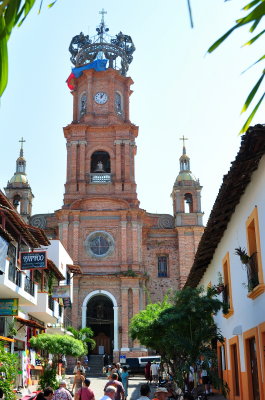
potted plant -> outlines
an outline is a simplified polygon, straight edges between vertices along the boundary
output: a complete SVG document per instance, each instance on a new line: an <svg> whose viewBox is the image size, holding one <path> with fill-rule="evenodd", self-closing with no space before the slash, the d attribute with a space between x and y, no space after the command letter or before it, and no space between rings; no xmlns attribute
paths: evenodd
<svg viewBox="0 0 265 400"><path fill-rule="evenodd" d="M218 282L216 286L216 287L218 294L222 293L224 290L225 285L224 284L222 275L219 271L218 274Z"/></svg>
<svg viewBox="0 0 265 400"><path fill-rule="evenodd" d="M247 272L248 284L247 283L248 290L249 292L253 290L259 283L258 272L256 260L256 252L253 253L249 256L247 253L245 248L243 248L239 247L235 249L235 254L239 256L241 262L245 268Z"/></svg>

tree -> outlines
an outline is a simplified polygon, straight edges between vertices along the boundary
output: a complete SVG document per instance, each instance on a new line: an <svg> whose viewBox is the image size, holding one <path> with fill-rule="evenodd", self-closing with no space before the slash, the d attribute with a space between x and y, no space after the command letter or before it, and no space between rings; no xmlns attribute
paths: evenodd
<svg viewBox="0 0 265 400"><path fill-rule="evenodd" d="M12 32L12 29L16 26L20 27L28 15L30 11L35 4L36 0L0 0L0 97L1 97L7 85L8 79L8 41ZM57 0L56 0L47 6L51 7L55 4ZM43 0L41 0L40 2L39 13L42 6Z"/></svg>
<svg viewBox="0 0 265 400"><path fill-rule="evenodd" d="M147 305L147 308L132 318L130 326L130 332L132 339L138 339L142 345L155 349L161 356L163 361L168 364L178 385L183 388L185 379L189 372L190 366L193 366L196 371L198 363L202 358L204 361L204 368L208 370L216 365L216 352L212 343L224 340L214 321L213 316L222 308L222 302L216 298L217 292L215 288L208 289L206 294L200 289L195 289L187 287L180 291L176 292L170 303L168 301L156 304Z"/></svg>
<svg viewBox="0 0 265 400"><path fill-rule="evenodd" d="M69 356L79 357L86 354L86 347L83 342L72 337L67 335L57 335L47 334L43 333L31 338L30 343L32 347L41 350L43 350L55 356L55 360L57 364L62 355Z"/></svg>
<svg viewBox="0 0 265 400"><path fill-rule="evenodd" d="M18 374L18 359L16 355L6 352L2 343L0 343L0 389L2 389L5 395L5 399L8 400L15 400L16 398L15 394L13 392L14 383L16 378Z"/></svg>
<svg viewBox="0 0 265 400"><path fill-rule="evenodd" d="M70 332L71 332L74 338L81 341L86 344L88 353L90 349L94 349L96 344L96 342L92 338L94 335L94 333L91 328L87 327L78 330L71 326L70 326L65 329Z"/></svg>

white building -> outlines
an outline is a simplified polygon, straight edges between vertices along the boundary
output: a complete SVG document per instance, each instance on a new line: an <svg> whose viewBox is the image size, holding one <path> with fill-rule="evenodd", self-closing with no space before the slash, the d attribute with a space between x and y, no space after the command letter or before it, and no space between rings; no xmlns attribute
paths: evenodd
<svg viewBox="0 0 265 400"><path fill-rule="evenodd" d="M229 399L252 400L265 400L265 287L264 283L265 269L265 126L257 125L249 130L242 139L241 146L228 174L224 176L223 182L217 197L196 254L194 263L188 278L186 285L194 287L199 286L218 285L218 276L222 275L224 283L223 300L227 305L227 311L218 313L216 321L225 339L225 344L218 344L219 373L228 383L230 390ZM243 265L238 255L235 254L235 248L244 248L250 256L254 254L252 267L247 273L247 267Z"/></svg>
<svg viewBox="0 0 265 400"><path fill-rule="evenodd" d="M36 383L41 372L42 368L37 352L30 348L29 339L34 336L44 332L55 333L64 333L64 308L70 306L73 300L73 289L72 281L73 271L78 267L73 265L72 260L58 239L50 241L41 229L29 226L2 192L0 190L0 339L7 351L12 351L19 356L21 372L17 384L22 385ZM32 268L23 270L21 263L20 253L36 251L37 250L47 251L47 269ZM53 296L54 286L58 296Z"/></svg>

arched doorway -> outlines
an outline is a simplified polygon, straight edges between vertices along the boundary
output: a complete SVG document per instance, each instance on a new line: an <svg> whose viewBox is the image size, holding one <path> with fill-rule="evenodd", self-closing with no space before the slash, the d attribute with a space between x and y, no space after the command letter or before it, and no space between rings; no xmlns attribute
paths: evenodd
<svg viewBox="0 0 265 400"><path fill-rule="evenodd" d="M96 346L94 350L93 349L93 354L105 354L103 353L111 354L113 353L114 333L114 314L112 301L107 297L103 295L97 295L92 297L87 304L87 326L91 327L94 333L94 339L96 342Z"/></svg>
<svg viewBox="0 0 265 400"><path fill-rule="evenodd" d="M113 354L113 351L118 351L118 307L116 299L111 293L104 290L95 290L87 295L83 302L82 309L82 327L90 326L94 333L94 338L96 342L96 347L93 352L95 354L102 354L103 351L109 354ZM104 346L104 350L101 346Z"/></svg>

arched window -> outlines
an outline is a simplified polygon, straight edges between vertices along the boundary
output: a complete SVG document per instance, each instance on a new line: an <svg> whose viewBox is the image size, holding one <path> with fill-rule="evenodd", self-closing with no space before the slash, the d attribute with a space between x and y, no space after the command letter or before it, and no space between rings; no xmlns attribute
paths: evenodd
<svg viewBox="0 0 265 400"><path fill-rule="evenodd" d="M110 157L108 153L104 151L97 151L93 153L91 159L91 168L90 172L93 173L109 173L111 172Z"/></svg>
<svg viewBox="0 0 265 400"><path fill-rule="evenodd" d="M158 264L158 277L168 277L168 257L166 256L158 256L158 260L157 258Z"/></svg>
<svg viewBox="0 0 265 400"><path fill-rule="evenodd" d="M193 198L191 193L186 193L184 196L184 207L185 213L192 213L193 211Z"/></svg>
<svg viewBox="0 0 265 400"><path fill-rule="evenodd" d="M122 115L123 113L123 100L121 94L119 92L115 92L115 110L118 115Z"/></svg>
<svg viewBox="0 0 265 400"><path fill-rule="evenodd" d="M80 118L86 114L87 106L87 97L86 93L84 93L80 96L79 111Z"/></svg>
<svg viewBox="0 0 265 400"><path fill-rule="evenodd" d="M19 204L20 204L21 198L19 195L15 195L13 199L13 204L15 208L18 208Z"/></svg>

